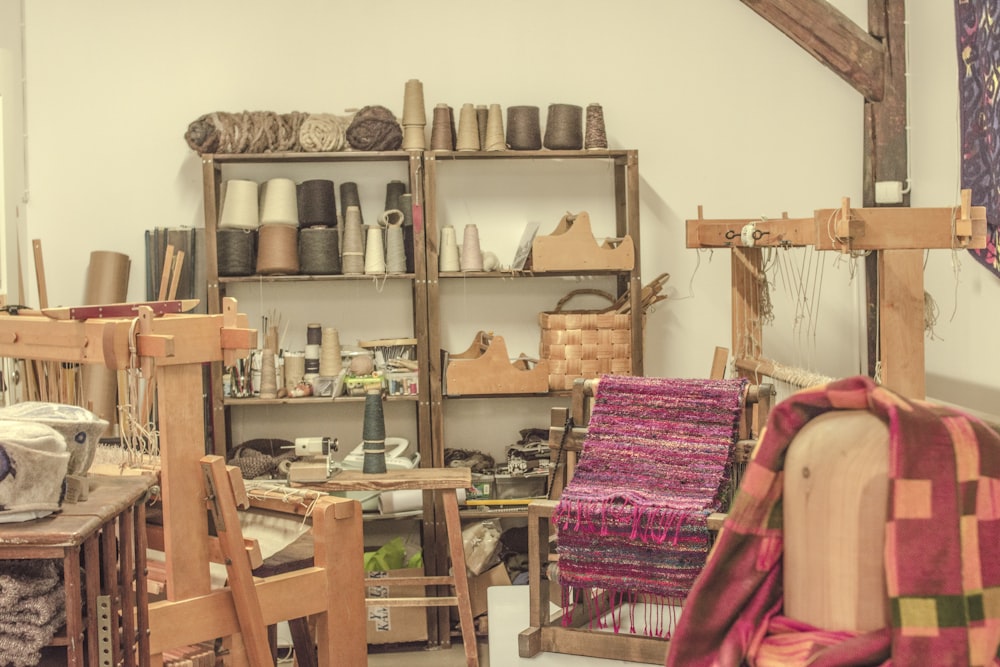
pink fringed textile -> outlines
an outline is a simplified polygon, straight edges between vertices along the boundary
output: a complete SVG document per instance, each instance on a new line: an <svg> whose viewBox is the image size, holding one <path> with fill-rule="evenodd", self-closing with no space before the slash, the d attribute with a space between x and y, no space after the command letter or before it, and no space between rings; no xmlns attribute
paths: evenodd
<svg viewBox="0 0 1000 667"><path fill-rule="evenodd" d="M610 613L615 631L621 626L621 603L629 605L627 629L636 633L632 604L640 599L655 609L645 623L644 633L664 637L670 628L671 607L682 602L706 559L710 542L706 521L708 514L719 510L726 489L746 384L745 380L690 380L606 375L601 378L578 467L561 496L553 517L558 529L559 583L588 596L592 620L600 626L602 616ZM576 598L567 594L567 607ZM595 588L608 594L592 595Z"/></svg>
<svg viewBox="0 0 1000 667"><path fill-rule="evenodd" d="M884 665L984 666L994 664L1000 639L1000 447L1000 437L978 419L952 409L903 398L862 376L799 392L773 409L731 510L706 565L696 581L680 619L666 662L668 667L810 666L817 667ZM796 625L782 618L782 471L785 452L795 435L808 421L828 411L865 409L887 422L890 436L890 493L885 562L893 627L874 632L840 637Z"/></svg>

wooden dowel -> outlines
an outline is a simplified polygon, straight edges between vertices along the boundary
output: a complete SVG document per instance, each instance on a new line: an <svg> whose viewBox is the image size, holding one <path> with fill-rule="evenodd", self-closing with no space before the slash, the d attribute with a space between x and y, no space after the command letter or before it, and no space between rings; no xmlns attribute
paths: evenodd
<svg viewBox="0 0 1000 667"><path fill-rule="evenodd" d="M166 299L168 288L170 275L174 252L174 245L168 244L166 249L164 261L161 271L161 276L158 294L158 300L162 301Z"/></svg>

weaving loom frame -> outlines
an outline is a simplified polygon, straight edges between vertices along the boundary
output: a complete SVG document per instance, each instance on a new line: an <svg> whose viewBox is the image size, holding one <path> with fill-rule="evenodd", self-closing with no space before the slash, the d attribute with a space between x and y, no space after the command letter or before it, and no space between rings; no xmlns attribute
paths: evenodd
<svg viewBox="0 0 1000 667"><path fill-rule="evenodd" d="M615 633L589 629L587 615L583 605L578 605L568 626L564 628L560 614L553 618L550 608L552 592L558 586L542 579L542 571L552 559L549 539L553 532L552 518L556 508L557 500L533 501L528 508L529 601L529 626L518 635L520 657L531 657L541 652L546 652L624 660L654 664L664 664L670 640L623 632ZM591 406L599 380L578 380L573 384L571 408L555 408L551 411L550 448L553 461L561 463L549 487L559 494L572 475L577 457L587 433ZM765 423L770 410L773 391L772 385L749 385L744 393L739 428L734 447L736 465L743 465L748 460L761 424ZM722 512L709 516L708 524L710 531L717 531L725 517Z"/></svg>

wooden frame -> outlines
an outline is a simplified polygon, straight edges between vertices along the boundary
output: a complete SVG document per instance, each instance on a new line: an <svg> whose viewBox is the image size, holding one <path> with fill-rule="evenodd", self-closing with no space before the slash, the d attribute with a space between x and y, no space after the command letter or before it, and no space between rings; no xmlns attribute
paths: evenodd
<svg viewBox="0 0 1000 667"><path fill-rule="evenodd" d="M164 517L163 538L166 561L166 600L149 606L151 665L160 665L163 650L199 641L232 636L231 660L234 665L263 663L248 658L241 637L236 598L249 591L212 590L209 573L210 545L201 460L205 452L205 415L202 364L227 360L255 345L256 331L246 327L246 316L237 313L235 300L225 299L222 313L213 315L168 314L157 317L149 306L141 306L137 317L54 320L42 314L0 316L0 355L12 358L102 364L113 370L128 369L134 350L146 377L156 381L161 449L160 483ZM317 567L252 583L266 621L319 613L319 645L321 665L354 665L366 663L361 517L358 501L331 498L319 504L313 514ZM334 652L329 645L333 634L344 639ZM351 559L357 560L358 577L348 565Z"/></svg>
<svg viewBox="0 0 1000 667"><path fill-rule="evenodd" d="M529 604L529 627L518 635L520 657L531 657L541 652L549 652L657 664L663 664L669 645L668 640L640 635L589 630L581 613L574 615L569 626L563 627L561 619L552 620L550 612L550 586L541 577L544 567L551 559L549 536L553 529L551 518L557 504L554 500L532 501L528 508ZM555 487L560 493L571 476L585 437L591 402L599 380L580 380L574 385L571 409L574 420L567 421L567 408L554 408L551 414L550 441L551 455L557 460L562 457L566 464L563 475L556 469ZM770 385L750 385L744 395L744 405L736 447L736 464L745 464L755 443L755 436L770 411L773 390ZM723 513L714 513L708 519L709 530L718 531L725 517ZM565 424L574 424L573 431L563 440Z"/></svg>

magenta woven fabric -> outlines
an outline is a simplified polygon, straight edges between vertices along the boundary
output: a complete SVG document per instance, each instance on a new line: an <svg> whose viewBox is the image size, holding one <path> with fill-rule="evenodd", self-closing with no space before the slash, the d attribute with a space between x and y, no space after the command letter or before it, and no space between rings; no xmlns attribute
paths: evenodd
<svg viewBox="0 0 1000 667"><path fill-rule="evenodd" d="M729 476L746 381L651 378L607 375L600 380L583 449L574 477L564 490L553 516L558 528L559 580L564 587L605 589L627 599L638 594L658 597L662 602L682 601L705 563L711 540L705 518L720 508Z"/></svg>

